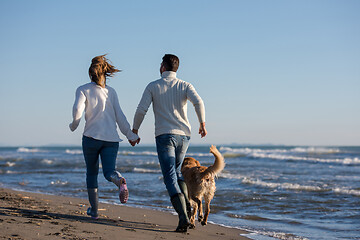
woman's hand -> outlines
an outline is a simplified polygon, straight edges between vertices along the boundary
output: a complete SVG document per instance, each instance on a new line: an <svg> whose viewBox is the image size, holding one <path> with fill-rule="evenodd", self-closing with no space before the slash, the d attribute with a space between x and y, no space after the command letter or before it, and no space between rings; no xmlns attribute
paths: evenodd
<svg viewBox="0 0 360 240"><path fill-rule="evenodd" d="M136 144L139 144L141 139L139 137L138 139L134 141L130 141L129 139L129 143L132 144L130 145L134 147Z"/></svg>

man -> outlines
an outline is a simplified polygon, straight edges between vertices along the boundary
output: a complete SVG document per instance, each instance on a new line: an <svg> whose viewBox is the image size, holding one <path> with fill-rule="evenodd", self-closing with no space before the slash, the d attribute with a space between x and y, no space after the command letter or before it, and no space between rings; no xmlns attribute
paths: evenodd
<svg viewBox="0 0 360 240"><path fill-rule="evenodd" d="M138 106L134 117L133 132L137 134L141 124L151 103L153 104L153 108L155 119L155 131L157 152L165 184L173 206L179 217L179 223L176 232L186 232L189 225L188 213L191 209L187 193L187 188L181 173L181 168L189 143L191 132L191 128L187 116L187 99L193 104L200 124L199 133L201 137L205 137L207 133L205 126L205 110L203 102L193 86L191 84L176 78L176 72L179 66L179 60L177 56L169 54L164 55L160 68L161 79L152 82L146 87L141 100Z"/></svg>

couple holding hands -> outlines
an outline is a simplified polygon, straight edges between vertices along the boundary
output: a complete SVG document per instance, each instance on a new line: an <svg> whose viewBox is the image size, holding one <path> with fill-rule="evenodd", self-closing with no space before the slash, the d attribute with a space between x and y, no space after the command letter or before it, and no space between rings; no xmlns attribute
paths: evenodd
<svg viewBox="0 0 360 240"><path fill-rule="evenodd" d="M200 124L199 131L200 137L205 137L207 133L205 126L205 110L203 102L193 86L189 83L177 78L176 73L179 66L179 58L171 54L164 54L160 68L161 78L148 84L145 89L135 114L132 129L120 107L116 91L106 84L106 79L121 71L110 64L104 55L93 57L89 72L91 82L77 88L73 112L73 120L69 126L72 132L78 127L84 111L86 120L82 141L82 146L86 167L86 181L90 206L86 213L94 219L98 219L98 184L99 158L100 156L104 176L109 182L113 182L119 189L119 196L121 203L126 203L129 196L125 178L116 170L116 161L120 139L117 130L117 125L133 147L140 142L138 130L152 102L155 119L155 132L157 153L164 181L173 206L179 217L179 223L176 229L177 232L186 232L189 225L189 220L186 207L189 202L187 194L187 188L181 173L181 167L189 144L191 129L187 116L187 103L188 99L193 105Z"/></svg>

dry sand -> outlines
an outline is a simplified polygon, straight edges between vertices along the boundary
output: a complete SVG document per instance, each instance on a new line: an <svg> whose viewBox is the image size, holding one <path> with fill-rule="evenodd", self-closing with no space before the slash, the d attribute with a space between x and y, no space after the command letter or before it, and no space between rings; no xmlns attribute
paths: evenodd
<svg viewBox="0 0 360 240"><path fill-rule="evenodd" d="M100 219L94 220L85 215L88 205L88 200L68 197L22 192L0 188L0 239L107 239L111 240L122 239L134 239L138 240L145 239L187 239L206 240L219 239L223 240L230 239L249 239L239 234L246 234L246 232L236 229L223 227L211 224L204 226L197 224L196 229L187 231L189 233L175 233L174 230L177 225L177 216L167 212L116 205L100 203Z"/></svg>

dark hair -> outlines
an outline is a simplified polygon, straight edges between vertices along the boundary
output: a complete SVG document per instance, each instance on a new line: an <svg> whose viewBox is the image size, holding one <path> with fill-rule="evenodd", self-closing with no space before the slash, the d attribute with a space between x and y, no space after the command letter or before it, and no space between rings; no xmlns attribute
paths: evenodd
<svg viewBox="0 0 360 240"><path fill-rule="evenodd" d="M172 71L176 72L178 70L179 64L179 58L177 56L170 54L165 54L163 58L162 57L163 63L164 68L165 66L166 71Z"/></svg>
<svg viewBox="0 0 360 240"><path fill-rule="evenodd" d="M89 68L89 76L91 80L92 81L99 85L101 85L100 83L103 77L104 77L106 81L106 77L111 77L117 72L121 72L112 65L110 64L108 59L104 57L107 55L105 54L103 55L97 56L92 59L92 62Z"/></svg>

